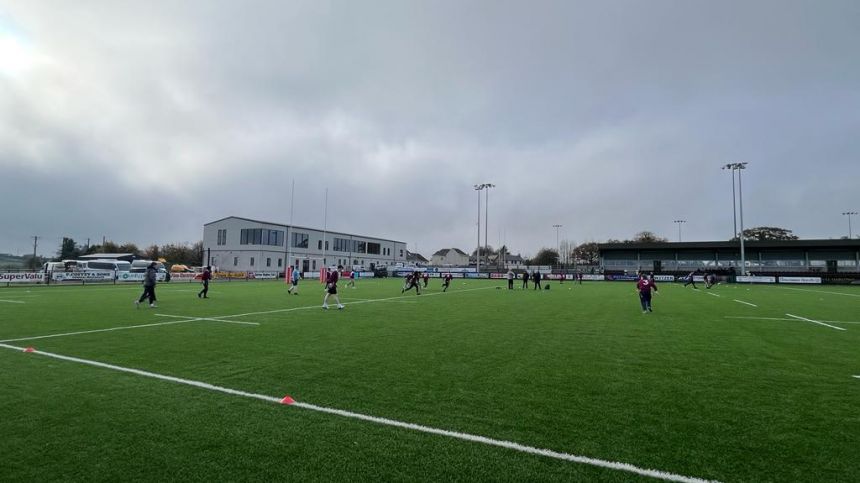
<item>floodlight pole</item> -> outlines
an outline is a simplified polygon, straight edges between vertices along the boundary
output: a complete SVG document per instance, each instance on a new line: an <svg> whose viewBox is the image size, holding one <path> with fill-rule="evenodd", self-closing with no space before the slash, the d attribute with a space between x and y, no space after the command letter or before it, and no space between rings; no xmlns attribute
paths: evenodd
<svg viewBox="0 0 860 483"><path fill-rule="evenodd" d="M733 237L738 237L737 224L737 211L736 200L737 198L735 184L735 169L733 163L725 164L721 169L725 170L729 169L732 176L732 191L733 213Z"/></svg>
<svg viewBox="0 0 860 483"><path fill-rule="evenodd" d="M743 212L742 189L742 170L746 169L747 162L742 162L740 163L735 163L734 167L738 172L738 202L739 208L740 230L739 238L740 238L741 263L742 271L742 275L746 275L745 254L744 226L743 221Z"/></svg>
<svg viewBox="0 0 860 483"><path fill-rule="evenodd" d="M849 240L853 239L852 224L852 222L851 217L858 214L857 212L853 211L847 211L849 212L844 212L841 214L848 217L848 229L849 237L848 235Z"/></svg>
<svg viewBox="0 0 860 483"><path fill-rule="evenodd" d="M473 186L477 193L478 208L477 223L477 238L476 261L476 270L479 275L480 273L480 255L481 251L480 240L480 225L481 203L480 191L484 189L485 186L482 184L477 184Z"/></svg>
<svg viewBox="0 0 860 483"><path fill-rule="evenodd" d="M673 222L677 224L678 226L678 241L682 243L682 233L681 228L682 224L688 222L685 220L674 220Z"/></svg>
<svg viewBox="0 0 860 483"><path fill-rule="evenodd" d="M559 232L559 228L563 226L564 225L559 224L555 224L552 226L556 228L557 242L557 268L561 269L560 268L560 251Z"/></svg>
<svg viewBox="0 0 860 483"><path fill-rule="evenodd" d="M488 201L489 189L495 187L495 185L488 183L484 183L483 186L486 190L485 197L485 205L484 209L485 213L485 247L489 246L488 245ZM489 266L489 253L487 253L488 260L486 265Z"/></svg>

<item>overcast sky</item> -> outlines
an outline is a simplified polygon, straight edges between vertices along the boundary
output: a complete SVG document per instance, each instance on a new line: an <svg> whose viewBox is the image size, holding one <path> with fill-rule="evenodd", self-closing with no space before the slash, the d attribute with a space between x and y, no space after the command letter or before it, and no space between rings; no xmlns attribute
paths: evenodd
<svg viewBox="0 0 860 483"><path fill-rule="evenodd" d="M626 238L643 229L677 239L676 219L685 219L684 240L728 239L732 233L731 176L719 166L732 161L750 162L743 180L746 226L777 225L808 239L847 235L846 211L860 208L860 1L843 1L420 1L59 1L0 0L0 253L32 251L32 234L43 237L40 253L56 252L59 236L148 244L200 240L204 223L230 215L289 222L290 182L296 179L295 224L322 227L325 187L329 187L329 229L398 239L427 256L446 246L472 251L477 241L475 183L496 183L489 197L489 242L495 246L503 238L515 253L534 254L541 246L555 246L555 224L561 224L560 237L578 241Z"/></svg>

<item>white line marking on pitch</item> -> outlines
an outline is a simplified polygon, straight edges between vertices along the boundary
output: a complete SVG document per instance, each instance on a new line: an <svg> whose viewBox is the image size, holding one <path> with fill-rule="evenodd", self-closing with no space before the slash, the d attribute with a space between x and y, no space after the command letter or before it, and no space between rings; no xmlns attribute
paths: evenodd
<svg viewBox="0 0 860 483"><path fill-rule="evenodd" d="M860 375L856 375L852 376L852 377L860 379Z"/></svg>
<svg viewBox="0 0 860 483"><path fill-rule="evenodd" d="M750 306L754 307L758 307L757 305L747 302L736 299L733 299L733 301Z"/></svg>
<svg viewBox="0 0 860 483"><path fill-rule="evenodd" d="M151 327L158 326L184 323L196 321L198 319L192 319L186 320L164 322L139 325L114 327L110 328L74 332L53 334L4 340L0 341L0 343L5 342L14 342L18 341L42 339L69 336L112 331Z"/></svg>
<svg viewBox="0 0 860 483"><path fill-rule="evenodd" d="M23 301L12 300L0 299L0 302L5 303L21 304L25 304L25 302Z"/></svg>
<svg viewBox="0 0 860 483"><path fill-rule="evenodd" d="M803 289L799 288L787 287L777 287L782 288L786 290L803 291L805 292L820 293L838 295L853 297L860 297L860 294L853 294L837 292L817 290Z"/></svg>
<svg viewBox="0 0 860 483"><path fill-rule="evenodd" d="M565 453L547 449L542 449L513 442L476 435L447 430L416 424L300 402L293 402L290 406L364 421L442 436L499 447L530 454L636 474L663 480L690 483L706 483L714 480L707 480L639 467L631 464L611 461ZM247 392L214 385L203 382L154 373L95 361L35 350L30 353L57 359L78 363L191 386L218 392L280 404L281 398ZM23 352L23 348L0 343L0 347Z"/></svg>
<svg viewBox="0 0 860 483"><path fill-rule="evenodd" d="M259 326L261 323L254 322L234 321L224 320L216 318L201 317L185 316L165 314L155 314L155 316L162 317L181 318L186 319L190 319L204 321L213 321L232 324L248 325Z"/></svg>
<svg viewBox="0 0 860 483"><path fill-rule="evenodd" d="M817 324L835 329L844 331L848 329L831 325L818 321L802 317L797 316L790 314L785 314L786 316L791 317L795 319L801 320Z"/></svg>
<svg viewBox="0 0 860 483"><path fill-rule="evenodd" d="M717 297L720 297L720 295L710 292L705 292L709 295Z"/></svg>

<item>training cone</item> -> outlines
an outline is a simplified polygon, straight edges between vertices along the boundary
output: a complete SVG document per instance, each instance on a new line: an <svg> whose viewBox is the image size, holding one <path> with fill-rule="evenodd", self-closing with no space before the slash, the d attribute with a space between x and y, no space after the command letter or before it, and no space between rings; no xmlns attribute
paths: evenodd
<svg viewBox="0 0 860 483"><path fill-rule="evenodd" d="M23 351L23 352L28 353L36 352L34 351L36 350L32 347L26 347Z"/></svg>
<svg viewBox="0 0 860 483"><path fill-rule="evenodd" d="M287 395L281 400L281 404L290 405L294 404L296 402L295 401L291 396Z"/></svg>

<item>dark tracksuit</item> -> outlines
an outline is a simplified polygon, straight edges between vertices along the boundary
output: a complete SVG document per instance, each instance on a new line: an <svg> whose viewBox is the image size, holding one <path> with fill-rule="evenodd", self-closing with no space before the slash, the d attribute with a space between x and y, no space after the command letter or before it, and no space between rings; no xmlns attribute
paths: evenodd
<svg viewBox="0 0 860 483"><path fill-rule="evenodd" d="M202 290L198 294L198 298L208 298L209 283L211 279L211 273L209 270L205 270L202 275L202 280L203 286Z"/></svg>
<svg viewBox="0 0 860 483"><path fill-rule="evenodd" d="M540 288L540 284L541 276L539 272L535 272L533 276L534 284L534 290L539 290Z"/></svg>
<svg viewBox="0 0 860 483"><path fill-rule="evenodd" d="M144 290L143 294L139 298L138 302L143 302L147 298L149 299L149 303L152 304L156 301L155 289L156 283L156 276L157 270L153 267L147 267L144 280Z"/></svg>
<svg viewBox="0 0 860 483"><path fill-rule="evenodd" d="M523 283L522 287L523 289L527 289L528 287L529 277L529 273L527 272L526 271L523 275Z"/></svg>

